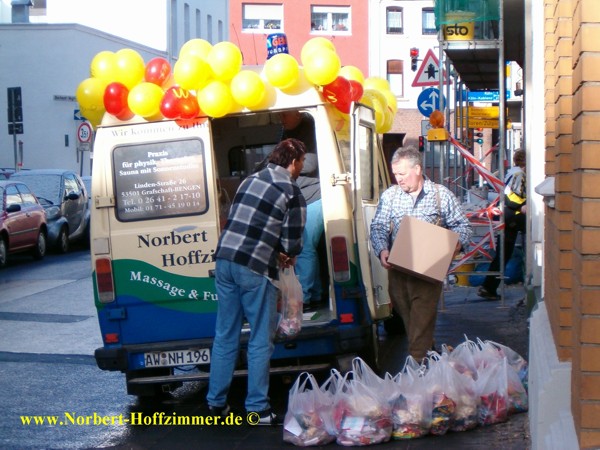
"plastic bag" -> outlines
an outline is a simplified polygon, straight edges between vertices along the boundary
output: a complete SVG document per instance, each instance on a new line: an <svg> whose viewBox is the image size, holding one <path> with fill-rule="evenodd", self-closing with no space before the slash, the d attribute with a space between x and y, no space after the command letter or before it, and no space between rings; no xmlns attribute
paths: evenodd
<svg viewBox="0 0 600 450"><path fill-rule="evenodd" d="M295 274L293 267L288 268L281 268L279 274L279 279L278 284L281 295L280 316L276 333L277 337L284 338L294 337L301 332L303 311L303 295L302 288Z"/></svg>
<svg viewBox="0 0 600 450"><path fill-rule="evenodd" d="M478 423L483 426L504 422L508 419L508 407L507 378L507 360L505 356L499 359L489 354L487 358L484 358L485 363L480 365L478 372L478 378L476 383L476 387L480 400L478 416Z"/></svg>
<svg viewBox="0 0 600 450"><path fill-rule="evenodd" d="M333 397L325 393L319 386L313 375L303 371L298 377L291 389L289 394L288 409L284 418L283 441L302 447L324 445L334 441L335 437L331 419L333 404Z"/></svg>

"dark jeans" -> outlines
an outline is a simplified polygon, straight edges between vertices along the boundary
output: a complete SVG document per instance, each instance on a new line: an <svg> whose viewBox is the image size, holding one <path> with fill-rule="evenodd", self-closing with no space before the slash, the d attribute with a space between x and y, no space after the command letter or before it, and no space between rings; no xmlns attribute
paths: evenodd
<svg viewBox="0 0 600 450"><path fill-rule="evenodd" d="M515 244L519 233L525 234L526 220L526 214L522 213L517 213L513 209L506 208L505 213L505 223L504 236L505 234L504 249L505 256L504 261L505 268L513 253ZM500 282L500 278L496 275L487 275L482 285L489 293L495 294ZM500 268L500 236L497 237L496 253L494 258L490 264L489 271L497 272Z"/></svg>

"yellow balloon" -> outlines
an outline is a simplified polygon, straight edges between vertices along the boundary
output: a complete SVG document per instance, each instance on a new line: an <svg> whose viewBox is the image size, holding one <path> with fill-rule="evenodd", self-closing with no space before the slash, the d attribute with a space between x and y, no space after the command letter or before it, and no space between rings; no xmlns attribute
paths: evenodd
<svg viewBox="0 0 600 450"><path fill-rule="evenodd" d="M380 91L384 96L385 97L387 102L387 106L391 109L394 114L396 113L398 108L397 103L397 99L394 93L390 90L385 89L387 90Z"/></svg>
<svg viewBox="0 0 600 450"><path fill-rule="evenodd" d="M386 90L391 90L389 83L386 79L378 77L369 77L364 80L363 87L365 89L373 89L381 91Z"/></svg>
<svg viewBox="0 0 600 450"><path fill-rule="evenodd" d="M291 54L281 53L273 56L267 60L264 66L264 73L267 80L271 85L277 88L284 88L290 86L295 83L298 78L299 72L299 66L297 61Z"/></svg>
<svg viewBox="0 0 600 450"><path fill-rule="evenodd" d="M117 51L115 55L116 59L117 72L117 77L114 81L120 82L126 86L130 90L143 80L145 72L145 64L143 59L137 51L128 48Z"/></svg>
<svg viewBox="0 0 600 450"><path fill-rule="evenodd" d="M76 92L76 98L81 109L92 111L98 110L105 111L104 102L104 92L108 83L102 79L92 77L84 80L78 85Z"/></svg>
<svg viewBox="0 0 600 450"><path fill-rule="evenodd" d="M160 113L160 104L164 93L160 86L149 82L142 82L133 87L128 94L128 104L129 108L133 113L145 118L151 118Z"/></svg>
<svg viewBox="0 0 600 450"><path fill-rule="evenodd" d="M394 114L390 108L387 108L384 113L384 120L380 130L377 132L382 133L386 133L390 131L392 129L394 120Z"/></svg>
<svg viewBox="0 0 600 450"><path fill-rule="evenodd" d="M298 76L295 82L287 86L280 88L281 91L288 95L298 95L310 89L314 89L314 84L308 80L305 74L305 68L299 68Z"/></svg>
<svg viewBox="0 0 600 450"><path fill-rule="evenodd" d="M214 45L208 54L206 59L212 70L215 79L223 81L228 81L232 79L234 75L238 73L241 68L242 62L242 54L238 47L232 43L225 40Z"/></svg>
<svg viewBox="0 0 600 450"><path fill-rule="evenodd" d="M327 49L333 51L335 54L336 49L332 41L326 38L322 37L314 37L307 41L303 46L301 52L301 61L304 66L307 64L313 51L320 49Z"/></svg>
<svg viewBox="0 0 600 450"><path fill-rule="evenodd" d="M206 115L217 118L226 115L234 108L235 104L230 89L227 84L219 80L213 80L206 85L203 89L198 92L198 101L200 108Z"/></svg>
<svg viewBox="0 0 600 450"><path fill-rule="evenodd" d="M104 116L105 110L93 109L86 109L82 108L80 111L80 115L89 121L93 128L96 128L101 122Z"/></svg>
<svg viewBox="0 0 600 450"><path fill-rule="evenodd" d="M230 86L231 93L235 101L244 107L251 108L259 104L263 100L265 93L265 86L263 81L256 72L249 70L242 70L235 75L231 81Z"/></svg>
<svg viewBox="0 0 600 450"><path fill-rule="evenodd" d="M114 52L110 51L101 51L94 56L90 65L90 76L104 80L108 83L114 81L117 75L117 71L116 56Z"/></svg>
<svg viewBox="0 0 600 450"><path fill-rule="evenodd" d="M184 43L179 52L179 59L180 59L186 56L196 56L202 59L206 59L209 53L212 48L212 44L205 40L198 38L189 40Z"/></svg>
<svg viewBox="0 0 600 450"><path fill-rule="evenodd" d="M375 99L379 102L383 109L387 109L388 105L387 104L387 99L384 94L380 91L375 89L370 88L368 89L364 89L363 94L363 98L365 97L369 97Z"/></svg>
<svg viewBox="0 0 600 450"><path fill-rule="evenodd" d="M339 74L338 75L343 77L349 80L353 80L358 82L362 85L364 85L365 78L361 70L355 66L349 65L340 68Z"/></svg>
<svg viewBox="0 0 600 450"><path fill-rule="evenodd" d="M328 84L335 80L341 67L341 63L338 55L331 50L324 48L318 48L310 54L310 57L304 66L305 74L307 79L314 84L323 86Z"/></svg>
<svg viewBox="0 0 600 450"><path fill-rule="evenodd" d="M199 57L192 55L188 55L179 59L175 64L173 70L174 81L181 87L187 90L194 91L203 88L209 81L212 75L211 69L208 63Z"/></svg>
<svg viewBox="0 0 600 450"><path fill-rule="evenodd" d="M384 107L378 99L372 97L372 102L375 115L375 127L377 132L381 134L385 120L385 112Z"/></svg>

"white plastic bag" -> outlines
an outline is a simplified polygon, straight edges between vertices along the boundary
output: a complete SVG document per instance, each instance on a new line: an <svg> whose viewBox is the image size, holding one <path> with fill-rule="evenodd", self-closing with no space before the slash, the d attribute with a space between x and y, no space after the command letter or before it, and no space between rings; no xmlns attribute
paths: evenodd
<svg viewBox="0 0 600 450"><path fill-rule="evenodd" d="M280 311L280 317L276 333L277 337L284 338L295 337L300 331L302 326L303 304L303 295L301 286L295 274L293 267L281 268L279 274L279 287L281 296Z"/></svg>

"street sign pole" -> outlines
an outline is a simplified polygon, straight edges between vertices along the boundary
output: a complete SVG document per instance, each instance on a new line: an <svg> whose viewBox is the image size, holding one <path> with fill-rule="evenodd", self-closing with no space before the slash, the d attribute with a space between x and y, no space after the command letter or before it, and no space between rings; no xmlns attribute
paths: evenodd
<svg viewBox="0 0 600 450"><path fill-rule="evenodd" d="M23 119L22 108L21 87L9 87L7 89L9 124L9 134L13 134L14 162L14 168L17 172L19 167L18 162L18 148L16 134L23 134Z"/></svg>

